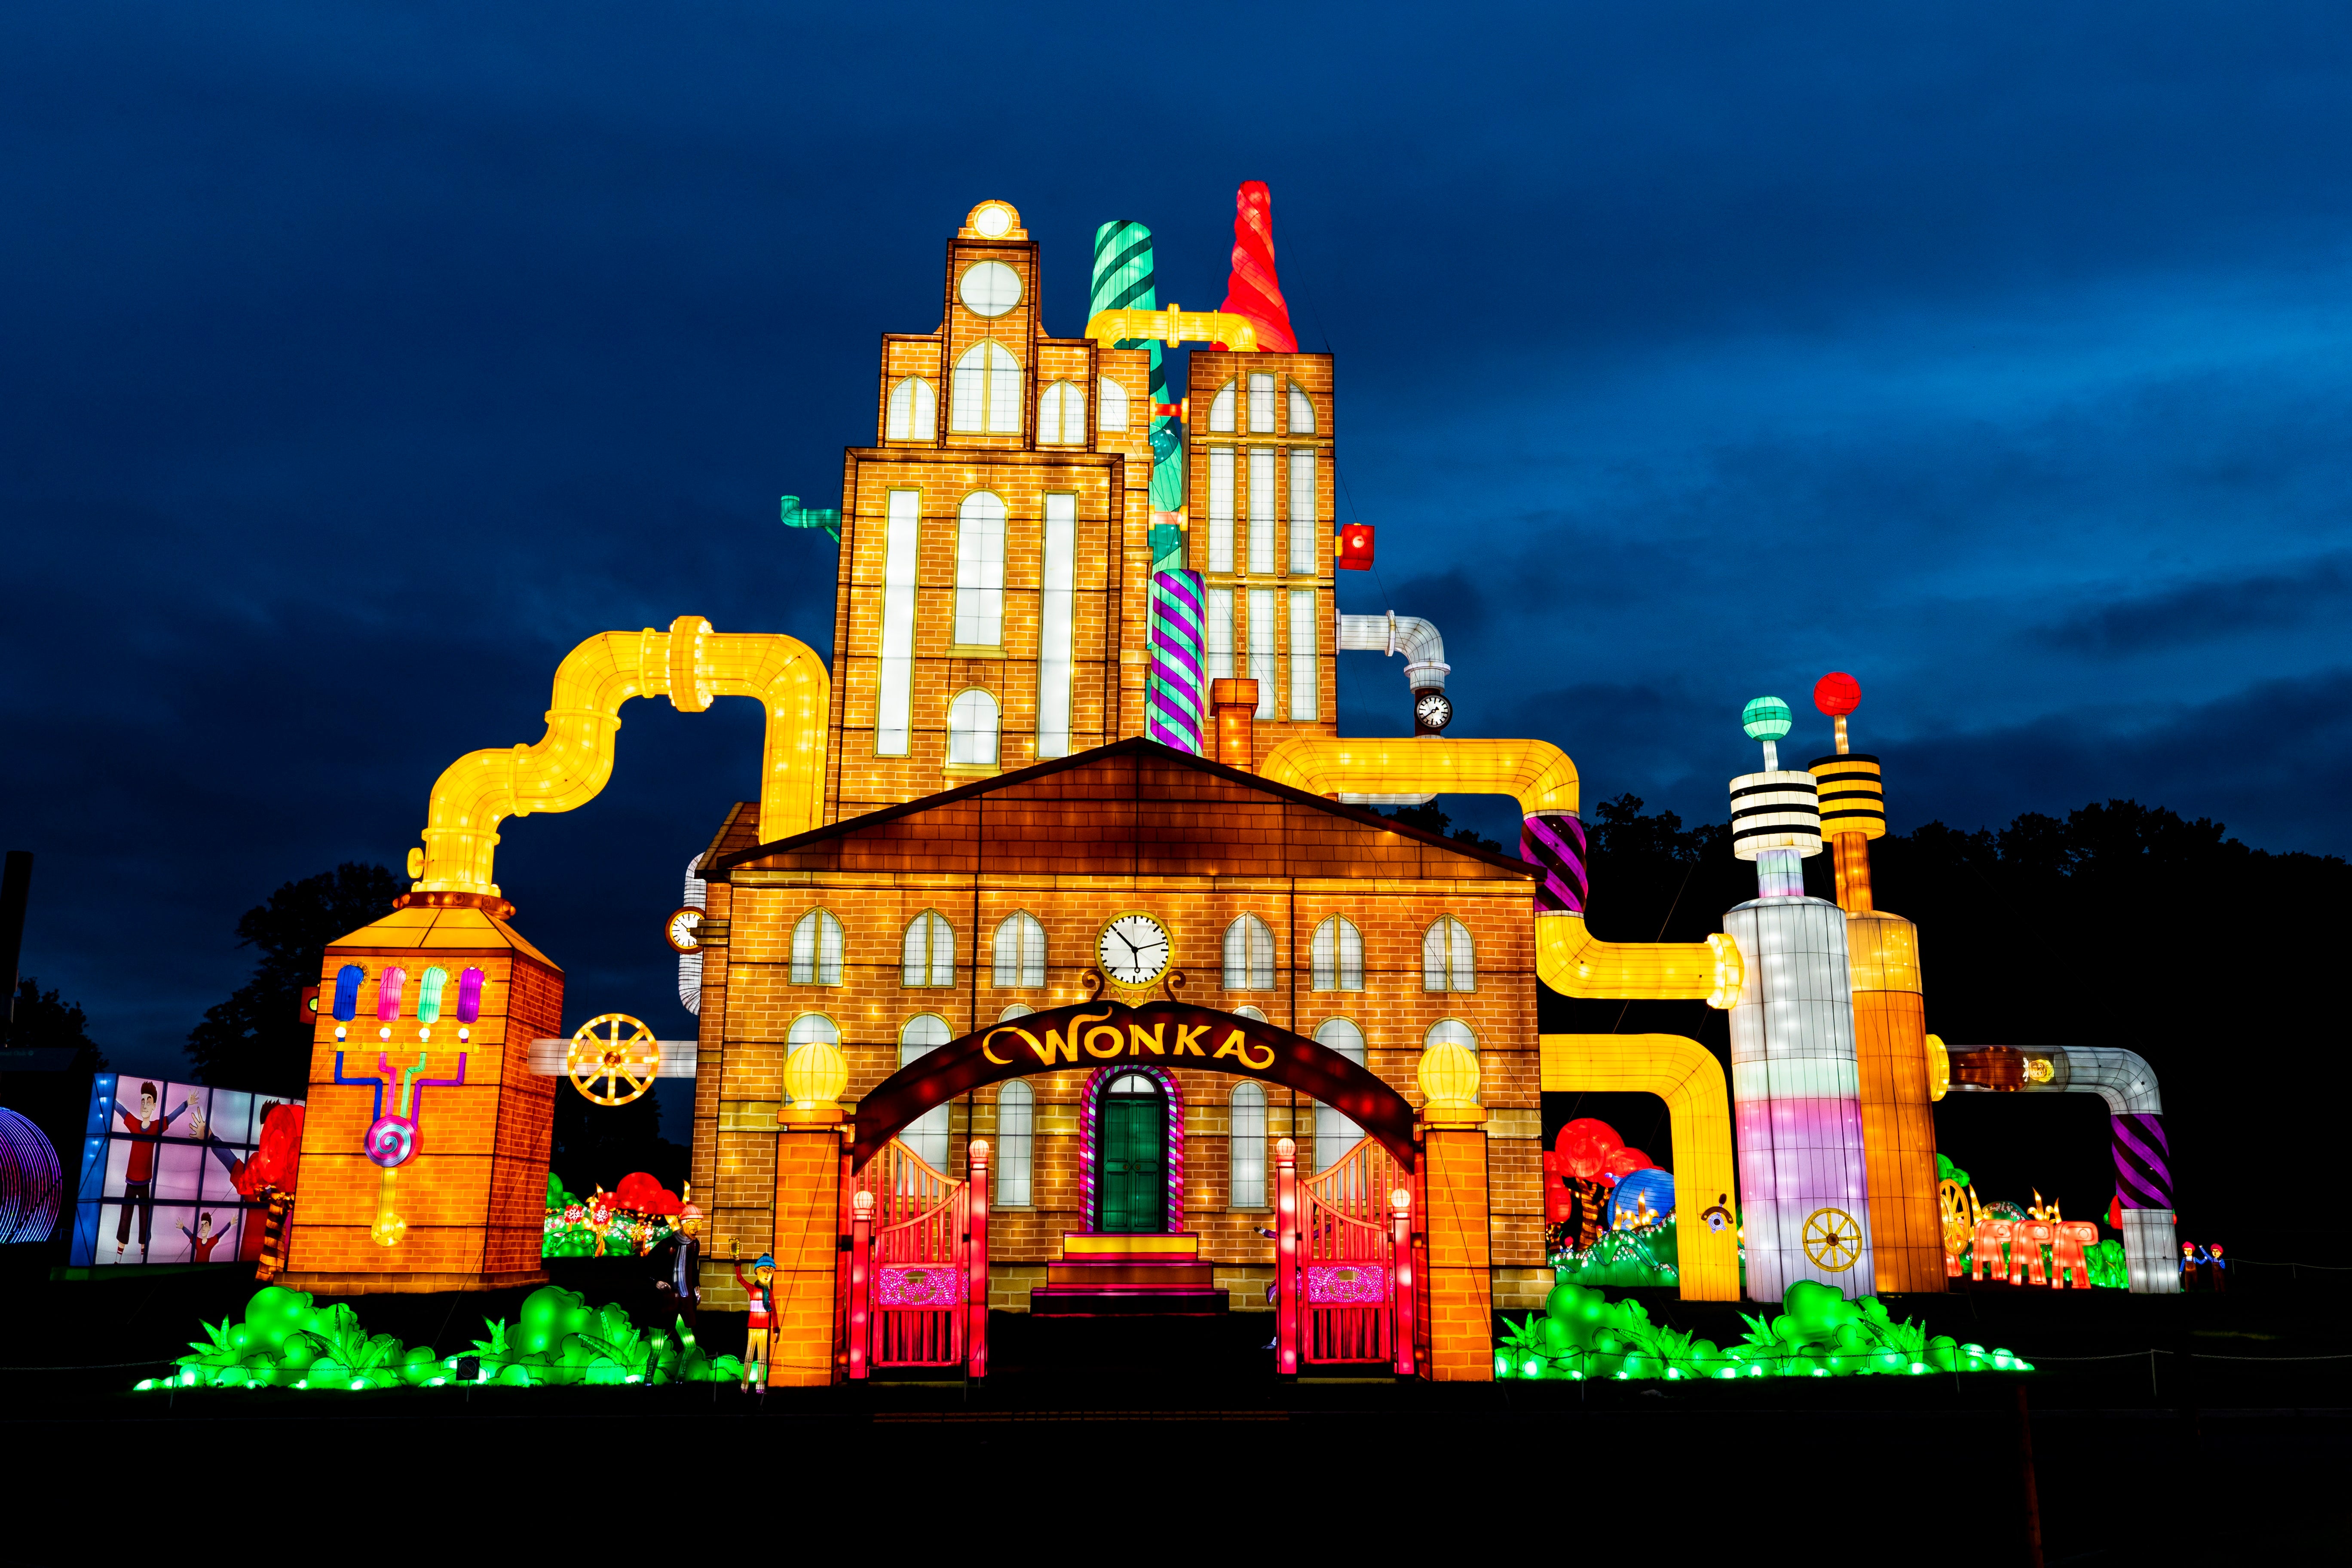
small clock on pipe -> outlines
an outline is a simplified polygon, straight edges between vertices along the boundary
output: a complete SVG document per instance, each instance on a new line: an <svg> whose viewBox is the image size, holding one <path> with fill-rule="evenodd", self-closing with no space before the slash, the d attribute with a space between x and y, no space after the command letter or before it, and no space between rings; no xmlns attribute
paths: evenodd
<svg viewBox="0 0 2352 1568"><path fill-rule="evenodd" d="M699 944L698 930L705 911L692 906L680 906L668 917L664 929L665 939L675 952L683 954L698 951Z"/></svg>

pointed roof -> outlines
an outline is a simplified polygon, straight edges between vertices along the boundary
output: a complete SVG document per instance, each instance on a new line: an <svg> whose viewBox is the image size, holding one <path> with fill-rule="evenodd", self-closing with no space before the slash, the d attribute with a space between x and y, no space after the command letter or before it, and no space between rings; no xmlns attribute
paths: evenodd
<svg viewBox="0 0 2352 1568"><path fill-rule="evenodd" d="M413 951L428 957L436 950L465 951L513 950L560 973L562 970L502 920L478 908L414 905L394 910L381 919L331 943L329 952L353 950L394 952Z"/></svg>

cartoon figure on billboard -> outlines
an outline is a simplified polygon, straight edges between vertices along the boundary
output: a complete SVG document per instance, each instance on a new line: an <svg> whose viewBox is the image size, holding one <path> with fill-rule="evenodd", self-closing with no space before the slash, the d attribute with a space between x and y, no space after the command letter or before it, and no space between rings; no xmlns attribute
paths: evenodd
<svg viewBox="0 0 2352 1568"><path fill-rule="evenodd" d="M137 1115L129 1107L119 1108L120 1119L131 1133L129 1163L125 1173L117 1236L116 1258L120 1260L128 1246L134 1205L139 1214L139 1237L142 1263L146 1259L151 1239L156 1157L161 1137L173 1121L189 1110L193 1101L185 1100L167 1115L158 1117L159 1093L154 1082L142 1082Z"/></svg>
<svg viewBox="0 0 2352 1568"><path fill-rule="evenodd" d="M213 1250L225 1237L214 1231L214 1215L206 1211L198 1215L195 1228L192 1231L184 1225L178 1227L190 1242L190 1261L197 1263L210 1263Z"/></svg>

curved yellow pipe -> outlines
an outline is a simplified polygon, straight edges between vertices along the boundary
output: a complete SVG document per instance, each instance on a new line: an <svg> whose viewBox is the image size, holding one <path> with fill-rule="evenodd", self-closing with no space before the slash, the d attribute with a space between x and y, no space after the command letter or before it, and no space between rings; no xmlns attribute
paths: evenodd
<svg viewBox="0 0 2352 1568"><path fill-rule="evenodd" d="M1151 310L1123 308L1098 312L1088 321L1085 334L1087 338L1106 342L1156 339L1166 342L1218 342L1235 352L1254 352L1257 346L1255 326L1244 317L1212 311Z"/></svg>
<svg viewBox="0 0 2352 1568"><path fill-rule="evenodd" d="M620 706L634 698L667 695L684 712L704 711L717 695L758 697L767 710L761 825L763 837L781 837L819 825L830 674L811 649L795 638L775 634L717 634L700 616L682 616L667 631L607 632L587 638L562 659L553 679L545 735L533 745L469 752L446 768L431 793L417 890L499 895L492 875L499 825L505 817L571 810L595 797L612 775Z"/></svg>
<svg viewBox="0 0 2352 1568"><path fill-rule="evenodd" d="M1732 1127L1725 1075L1717 1058L1694 1040L1672 1035L1546 1035L1539 1036L1539 1087L1545 1092L1633 1090L1657 1094L1668 1105L1675 1178L1680 1292L1684 1300L1738 1300L1741 1295L1738 1228L1727 1219L1719 1231L1706 1222L1706 1210L1718 1205L1737 1215Z"/></svg>
<svg viewBox="0 0 2352 1568"><path fill-rule="evenodd" d="M1536 740L1448 740L1433 737L1363 740L1305 737L1279 742L1257 766L1262 777L1311 793L1328 795L1499 794L1516 799L1523 816L1577 813L1580 799L1578 773L1571 760L1555 745ZM1721 933L1696 943L1621 943L1593 938L1580 914L1541 910L1536 917L1536 956L1539 977L1554 990L1570 996L1612 1000L1703 1000L1721 1010L1735 1005L1744 970L1737 946Z"/></svg>

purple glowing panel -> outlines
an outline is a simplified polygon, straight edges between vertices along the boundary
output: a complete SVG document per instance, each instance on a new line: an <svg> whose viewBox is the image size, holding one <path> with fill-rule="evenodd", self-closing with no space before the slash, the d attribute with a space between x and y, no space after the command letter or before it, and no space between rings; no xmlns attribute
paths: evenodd
<svg viewBox="0 0 2352 1568"><path fill-rule="evenodd" d="M2171 1179L2167 1161L2168 1148L2159 1114L2116 1113L2111 1118L2112 1150L2122 1205L2127 1209L2169 1210L2173 1207L2170 1191Z"/></svg>
<svg viewBox="0 0 2352 1568"><path fill-rule="evenodd" d="M1582 914L1589 889L1585 831L1576 815L1560 813L1532 816L1523 818L1520 859L1541 868L1544 876L1537 889L1538 913L1562 912Z"/></svg>

